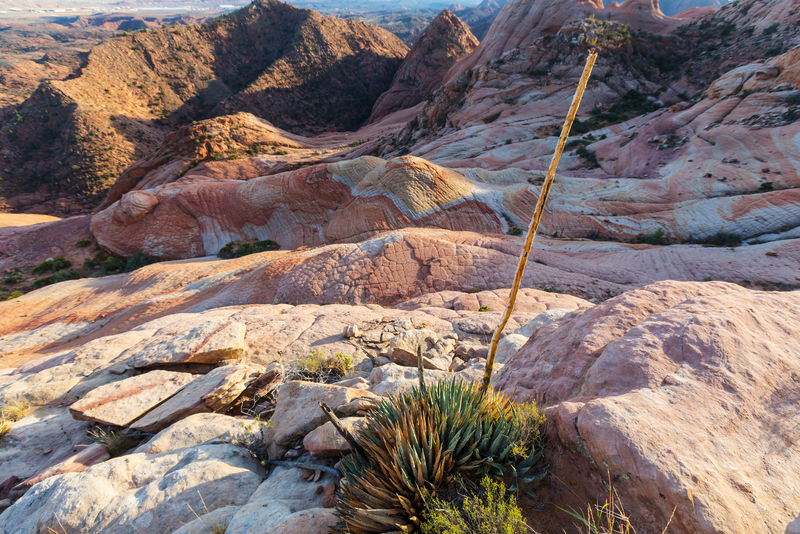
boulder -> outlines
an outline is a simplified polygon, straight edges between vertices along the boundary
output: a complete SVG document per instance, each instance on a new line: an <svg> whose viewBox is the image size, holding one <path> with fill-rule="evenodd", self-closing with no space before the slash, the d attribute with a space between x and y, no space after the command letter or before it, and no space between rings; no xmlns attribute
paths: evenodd
<svg viewBox="0 0 800 534"><path fill-rule="evenodd" d="M341 436L330 421L329 421L306 435L303 441L303 447L310 452L312 456L323 457L335 457L343 455L351 450L349 443ZM347 417L340 420L344 426L353 436L366 425L366 419L363 417Z"/></svg>
<svg viewBox="0 0 800 534"><path fill-rule="evenodd" d="M239 418L213 413L198 413L187 417L162 430L145 443L139 446L135 452L140 452L148 454L156 454L200 445L212 440L231 443L248 442L253 440L260 436L261 426L252 419Z"/></svg>
<svg viewBox="0 0 800 534"><path fill-rule="evenodd" d="M305 510L322 508L324 488L334 481L333 476L326 473L316 482L308 482L302 478L302 470L298 468L285 468L279 467L257 488L245 505L240 508L229 523L226 534L271 534L276 527L296 513ZM299 530L295 532L314 532L312 531Z"/></svg>
<svg viewBox="0 0 800 534"><path fill-rule="evenodd" d="M3 533L34 534L45 532L90 532L98 534L136 534L149 531L171 532L195 519L199 511L213 511L221 507L244 504L259 485L263 476L263 469L246 450L232 445L205 445L165 453L149 455L138 453L112 459L92 467L81 473L69 473L51 477L37 484L0 516Z"/></svg>
<svg viewBox="0 0 800 534"><path fill-rule="evenodd" d="M549 454L553 474L581 496L573 502L563 502L573 493L556 490L550 495L562 509L608 496L602 482L611 477L628 513L640 521L637 530L660 531L675 510L669 530L706 534L722 532L784 532L800 508L800 456L796 437L800 422L800 355L795 346L800 333L797 311L800 307L800 292L760 292L721 282L697 283L667 281L636 289L541 329L499 374L499 388L517 400L536 399L552 424L554 451Z"/></svg>
<svg viewBox="0 0 800 534"><path fill-rule="evenodd" d="M389 346L390 358L399 365L418 367L418 361L417 351L421 349L424 367L428 369L447 371L452 360L455 342L452 338L440 338L435 331L427 329L412 329L399 334L392 339Z"/></svg>
<svg viewBox="0 0 800 534"><path fill-rule="evenodd" d="M246 388L249 382L258 377L259 373L255 368L245 364L232 364L219 367L204 375L198 377L187 384L174 395L150 411L130 425L132 429L148 432L157 432L183 418L196 413L220 411L232 404Z"/></svg>
<svg viewBox="0 0 800 534"><path fill-rule="evenodd" d="M121 355L120 359L126 358L129 365L136 368L150 367L156 365L168 365L192 363L215 364L225 360L241 358L244 353L246 328L244 324L222 318L206 320L186 330L180 330L184 323L178 323L157 331L153 336L130 348Z"/></svg>
<svg viewBox="0 0 800 534"><path fill-rule="evenodd" d="M281 446L288 446L329 420L319 406L320 401L326 403L331 409L335 410L357 398L376 398L376 395L369 391L332 385L302 381L290 381L280 386L277 397L275 411L271 419L271 428L266 430L265 435L268 441L272 441Z"/></svg>
<svg viewBox="0 0 800 534"><path fill-rule="evenodd" d="M157 370L101 386L88 393L85 397L71 405L69 409L75 419L123 427L128 425L173 395L184 386L194 379L192 374Z"/></svg>

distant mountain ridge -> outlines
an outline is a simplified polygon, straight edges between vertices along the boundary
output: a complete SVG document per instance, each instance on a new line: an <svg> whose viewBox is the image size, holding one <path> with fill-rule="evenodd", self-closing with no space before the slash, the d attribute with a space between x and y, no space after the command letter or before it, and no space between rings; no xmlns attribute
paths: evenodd
<svg viewBox="0 0 800 534"><path fill-rule="evenodd" d="M48 205L50 213L81 209L68 203L77 195L84 198L87 206L93 206L97 198L127 165L157 147L167 132L192 120L242 111L252 112L292 131L303 133L355 129L366 119L375 100L388 87L408 48L396 36L382 29L357 22L327 17L274 0L256 0L247 7L203 24L146 30L114 38L91 50L83 67L70 79L43 83L34 95L16 109L13 120L0 129L0 158L8 164L4 174L5 197L15 197L10 208L18 210L65 198L59 205Z"/></svg>

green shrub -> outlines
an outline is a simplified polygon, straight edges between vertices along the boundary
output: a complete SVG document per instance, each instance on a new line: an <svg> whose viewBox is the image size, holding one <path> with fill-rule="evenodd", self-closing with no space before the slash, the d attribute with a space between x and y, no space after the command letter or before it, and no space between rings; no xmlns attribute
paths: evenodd
<svg viewBox="0 0 800 534"><path fill-rule="evenodd" d="M86 239L82 239L82 240L77 241L75 246L79 248L83 248L88 247L91 243L91 241Z"/></svg>
<svg viewBox="0 0 800 534"><path fill-rule="evenodd" d="M636 242L641 243L656 245L664 245L668 244L667 240L665 237L665 233L663 229L659 228L659 229L652 233L646 234L638 234L636 237Z"/></svg>
<svg viewBox="0 0 800 534"><path fill-rule="evenodd" d="M485 306L480 306L478 310L480 312L488 312L489 310L488 306L487 306L483 305Z"/></svg>
<svg viewBox="0 0 800 534"><path fill-rule="evenodd" d="M760 184L759 189L760 192L769 192L774 190L774 186L773 182L767 181Z"/></svg>
<svg viewBox="0 0 800 534"><path fill-rule="evenodd" d="M508 495L505 485L501 482L495 482L487 476L482 479L478 491L466 491L467 494L451 500L443 499L435 495L425 495L425 510L423 514L424 521L420 527L422 534L524 534L528 529L514 495Z"/></svg>
<svg viewBox="0 0 800 534"><path fill-rule="evenodd" d="M531 483L542 479L546 473L543 469L535 470L542 458L541 443L523 443L522 423L514 405L505 397L491 390L482 395L479 385L453 381L442 381L426 387L418 388L381 401L367 417L367 425L355 436L362 450L353 453L342 462L341 470L343 475L337 503L337 511L342 521L335 531L356 534L411 530L419 528L425 508L423 488L435 494L444 494L454 486L457 477L479 480L486 476L496 480L506 477L511 481L511 490L516 492L519 483Z"/></svg>
<svg viewBox="0 0 800 534"><path fill-rule="evenodd" d="M49 259L43 262L32 269L32 274L43 274L46 272L55 272L60 270L67 269L72 265L70 261L66 260L62 255L53 259Z"/></svg>
<svg viewBox="0 0 800 534"><path fill-rule="evenodd" d="M245 243L231 242L227 244L218 251L217 256L224 259L228 259L245 256L250 254L268 251L279 250L281 245L271 240L262 240L253 243L243 242Z"/></svg>
<svg viewBox="0 0 800 534"><path fill-rule="evenodd" d="M705 238L693 240L692 243L705 245L705 246L728 247L736 247L742 245L742 237L739 235L734 233L721 231Z"/></svg>
<svg viewBox="0 0 800 534"><path fill-rule="evenodd" d="M19 291L15 291L4 297L0 300L4 300L6 301L14 299L19 297L23 295L23 293Z"/></svg>
<svg viewBox="0 0 800 534"><path fill-rule="evenodd" d="M64 269L56 272L50 276L38 279L33 282L33 287L38 289L45 286L69 280L73 280L81 278L80 274L73 269Z"/></svg>

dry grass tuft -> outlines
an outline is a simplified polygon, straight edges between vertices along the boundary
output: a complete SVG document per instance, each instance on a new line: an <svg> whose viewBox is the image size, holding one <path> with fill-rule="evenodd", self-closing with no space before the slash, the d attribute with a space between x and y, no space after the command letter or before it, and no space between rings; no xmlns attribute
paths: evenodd
<svg viewBox="0 0 800 534"><path fill-rule="evenodd" d="M111 430L100 427L96 427L88 430L87 434L96 442L101 443L111 457L118 457L138 444L139 440L123 431Z"/></svg>
<svg viewBox="0 0 800 534"><path fill-rule="evenodd" d="M609 494L605 502L587 506L586 512L582 513L571 510L562 510L578 521L577 526L581 534L637 534L630 517L626 512L619 494L613 486L609 484ZM674 509L672 515L661 533L666 533L675 511Z"/></svg>
<svg viewBox="0 0 800 534"><path fill-rule="evenodd" d="M1 438L11 430L12 426L11 422L6 419L2 418L4 419L0 419L0 438Z"/></svg>
<svg viewBox="0 0 800 534"><path fill-rule="evenodd" d="M9 421L14 422L18 421L26 416L30 411L30 404L26 401L20 399L9 403L0 408L0 413L2 414L2 418Z"/></svg>

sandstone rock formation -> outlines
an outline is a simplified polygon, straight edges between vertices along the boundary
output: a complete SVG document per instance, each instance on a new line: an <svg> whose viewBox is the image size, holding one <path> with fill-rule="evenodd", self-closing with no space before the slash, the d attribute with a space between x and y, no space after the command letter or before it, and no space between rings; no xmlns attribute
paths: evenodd
<svg viewBox="0 0 800 534"><path fill-rule="evenodd" d="M441 84L448 70L459 60L471 52L478 45L478 41L466 25L454 14L446 8L437 16L417 39L397 71L389 89L379 97L374 106L369 121L374 121L396 110L411 107L422 101Z"/></svg>
<svg viewBox="0 0 800 534"><path fill-rule="evenodd" d="M532 339L500 373L499 387L517 399L536 398L551 421L561 451L553 472L573 488L606 492L600 482L612 477L628 511L648 529L661 530L675 508L671 529L681 532L783 532L800 506L800 458L794 445L799 414L793 408L800 400L799 357L792 341L798 334L797 311L800 307L799 293L753 292L732 284L663 282L626 293L576 316L538 330Z"/></svg>

